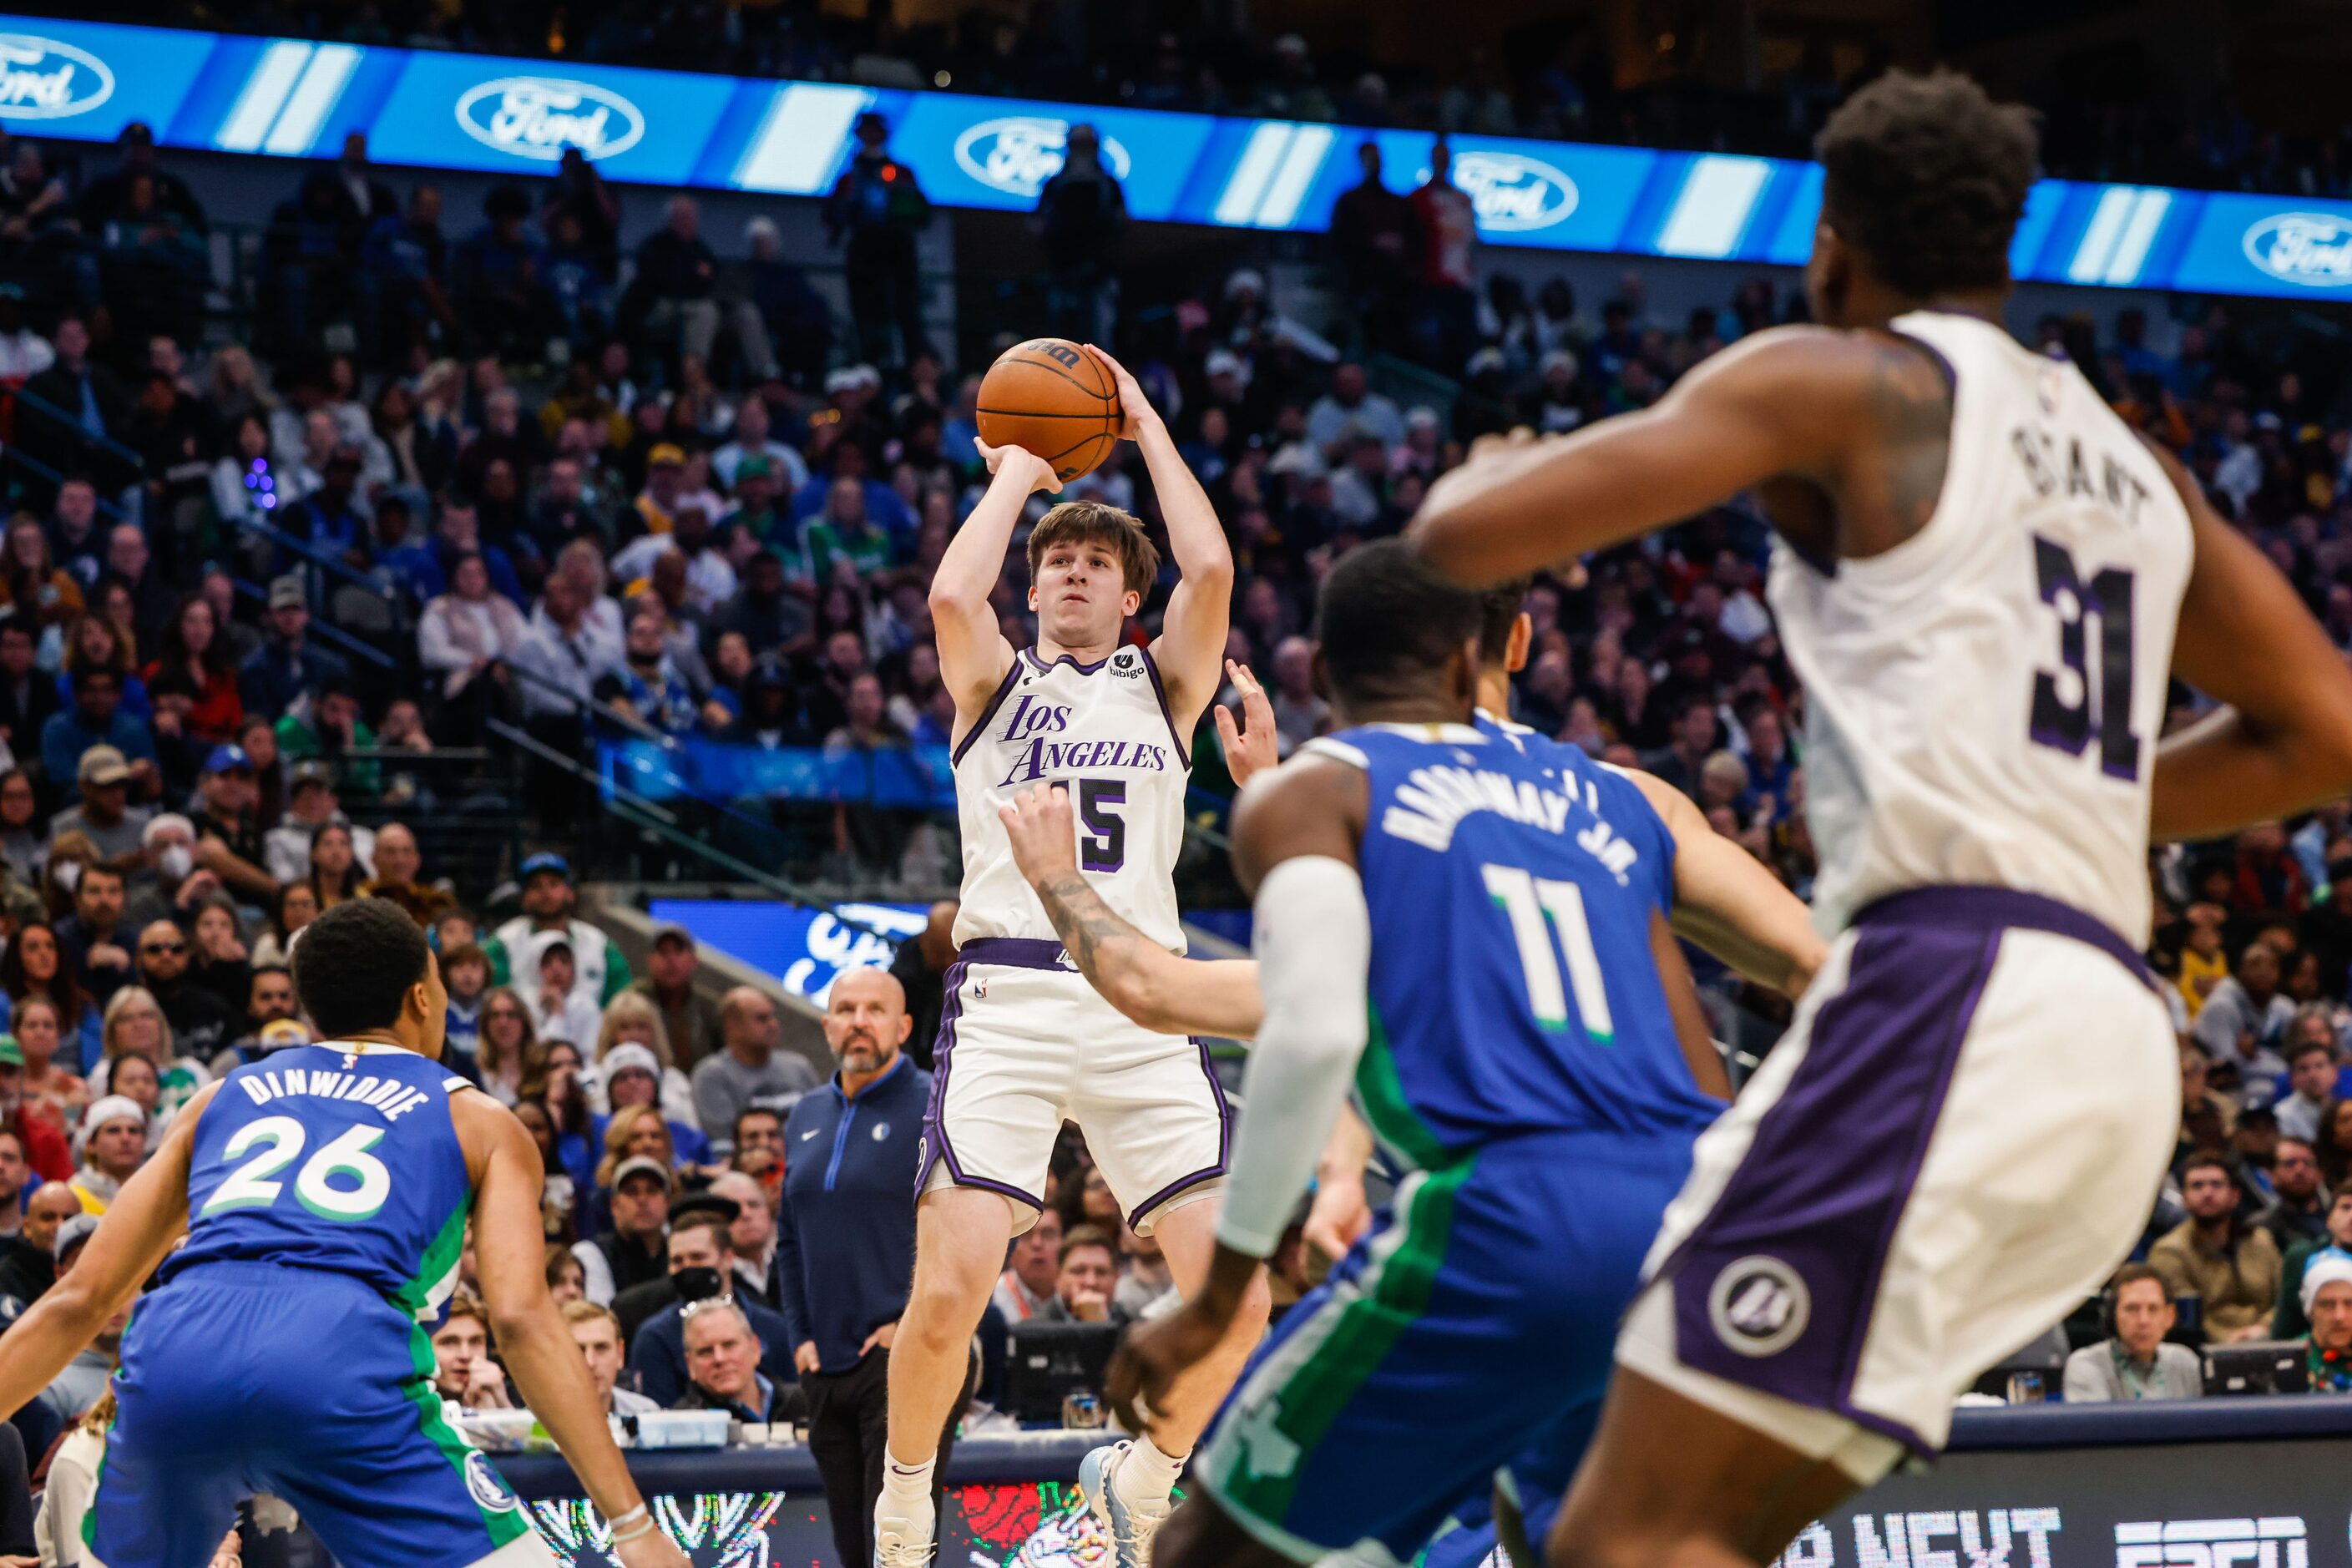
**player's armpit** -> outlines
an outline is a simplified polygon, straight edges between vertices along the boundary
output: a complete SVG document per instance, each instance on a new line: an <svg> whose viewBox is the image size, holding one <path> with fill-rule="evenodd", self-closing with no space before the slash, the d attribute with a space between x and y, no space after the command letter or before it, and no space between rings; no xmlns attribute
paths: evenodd
<svg viewBox="0 0 2352 1568"><path fill-rule="evenodd" d="M1235 800L1231 829L1235 872L1245 891L1254 893L1265 874L1285 859L1301 856L1324 856L1353 866L1369 809L1369 784L1362 770L1331 756L1309 753L1255 780Z"/></svg>
<svg viewBox="0 0 2352 1568"><path fill-rule="evenodd" d="M1570 435L1496 450L1463 465L1435 482L1408 531L1432 563L1455 581L1482 586L1546 567L1685 518L1774 477L1790 476L1833 485L1842 475L1842 452L1857 428L1869 429L1869 401L1886 345L1861 335L1801 327L1759 332L1694 368L1653 407L1599 421Z"/></svg>
<svg viewBox="0 0 2352 1568"><path fill-rule="evenodd" d="M2157 840L2201 839L2300 811L2352 791L2352 672L2278 570L2216 513L2170 454L2154 447L2189 510L2196 553L2180 608L2173 656L2174 675L2227 706L2160 742L2155 752L2150 832Z"/></svg>
<svg viewBox="0 0 2352 1568"><path fill-rule="evenodd" d="M1748 978L1795 998L1801 996L1827 954L1827 946L1814 928L1808 907L1741 846L1716 832L1688 796L1653 775L1629 768L1624 774L1641 789L1675 839L1675 905L1670 916L1673 930Z"/></svg>
<svg viewBox="0 0 2352 1568"><path fill-rule="evenodd" d="M153 1156L124 1184L73 1267L0 1340L0 1411L12 1415L42 1391L139 1290L186 1228L188 1180L194 1138L202 1112L222 1086L215 1082L199 1092L174 1120Z"/></svg>

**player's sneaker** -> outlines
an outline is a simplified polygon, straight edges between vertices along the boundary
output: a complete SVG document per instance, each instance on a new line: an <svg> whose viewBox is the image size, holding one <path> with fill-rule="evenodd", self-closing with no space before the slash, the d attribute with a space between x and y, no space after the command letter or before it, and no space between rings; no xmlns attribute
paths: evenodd
<svg viewBox="0 0 2352 1568"><path fill-rule="evenodd" d="M872 1568L929 1568L936 1552L935 1540L916 1532L915 1521L878 1516L874 1522L874 1549Z"/></svg>
<svg viewBox="0 0 2352 1568"><path fill-rule="evenodd" d="M1127 1440L1090 1450L1080 1465L1078 1485L1082 1496L1114 1547L1116 1568L1150 1568L1153 1539L1174 1509L1172 1500L1164 1496L1154 1500L1134 1501L1121 1495L1116 1479L1132 1446Z"/></svg>

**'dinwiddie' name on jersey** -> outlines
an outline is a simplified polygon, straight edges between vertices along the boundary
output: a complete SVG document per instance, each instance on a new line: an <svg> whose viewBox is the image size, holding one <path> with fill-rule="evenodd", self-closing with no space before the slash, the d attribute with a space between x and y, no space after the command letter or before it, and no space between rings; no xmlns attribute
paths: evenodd
<svg viewBox="0 0 2352 1568"><path fill-rule="evenodd" d="M1407 783L1399 785L1381 821L1381 832L1444 853L1460 821L1475 813L1486 812L1557 835L1565 831L1579 801L1570 793L1541 788L1531 781L1468 767L1435 765L1413 769ZM1635 844L1620 837L1599 815L1599 791L1586 780L1581 804L1594 819L1577 833L1576 841L1624 886L1640 858Z"/></svg>
<svg viewBox="0 0 2352 1568"><path fill-rule="evenodd" d="M289 1068L235 1079L257 1106L277 1099L299 1095L342 1100L372 1107L389 1122L426 1103L431 1097L394 1079L329 1070Z"/></svg>

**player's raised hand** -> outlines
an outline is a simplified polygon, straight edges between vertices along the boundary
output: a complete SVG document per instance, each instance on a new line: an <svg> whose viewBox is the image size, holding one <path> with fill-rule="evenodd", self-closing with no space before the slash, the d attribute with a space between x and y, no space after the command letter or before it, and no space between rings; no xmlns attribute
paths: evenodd
<svg viewBox="0 0 2352 1568"><path fill-rule="evenodd" d="M1024 448L1010 445L992 447L975 438L973 443L992 476L1001 478L1009 476L1015 481L1025 481L1024 494L1055 490L1061 488L1061 482L1052 464Z"/></svg>
<svg viewBox="0 0 2352 1568"><path fill-rule="evenodd" d="M1139 439L1145 427L1160 424L1160 416L1149 401L1139 382L1106 351L1091 343L1083 345L1085 351L1097 360L1111 378L1119 396L1125 419L1121 434L1125 438Z"/></svg>
<svg viewBox="0 0 2352 1568"><path fill-rule="evenodd" d="M1226 673L1242 699L1242 721L1237 722L1231 710L1219 703L1213 710L1227 767L1237 786L1245 785L1251 778L1278 764L1279 734L1269 698L1248 667L1228 658L1225 662Z"/></svg>
<svg viewBox="0 0 2352 1568"><path fill-rule="evenodd" d="M998 816L1005 827L1017 868L1033 886L1039 886L1057 876L1076 871L1074 817L1067 792L1057 784L1043 784L1015 793L1012 800L999 808Z"/></svg>

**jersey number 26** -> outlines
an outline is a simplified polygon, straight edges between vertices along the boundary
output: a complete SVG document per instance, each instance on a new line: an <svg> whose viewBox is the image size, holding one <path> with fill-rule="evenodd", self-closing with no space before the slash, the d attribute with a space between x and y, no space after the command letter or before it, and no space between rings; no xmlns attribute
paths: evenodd
<svg viewBox="0 0 2352 1568"><path fill-rule="evenodd" d="M304 1209L327 1220L348 1223L370 1218L382 1209L391 1191L391 1177L385 1165L369 1152L386 1133L382 1127L353 1126L317 1150L294 1176L294 1194ZM222 1150L225 1158L236 1161L264 1144L259 1152L230 1173L199 1211L205 1215L240 1208L271 1206L280 1199L285 1184L271 1178L299 1158L309 1138L305 1127L293 1117L278 1115L259 1118L237 1129ZM336 1177L356 1178L356 1186L338 1186L330 1180Z"/></svg>

